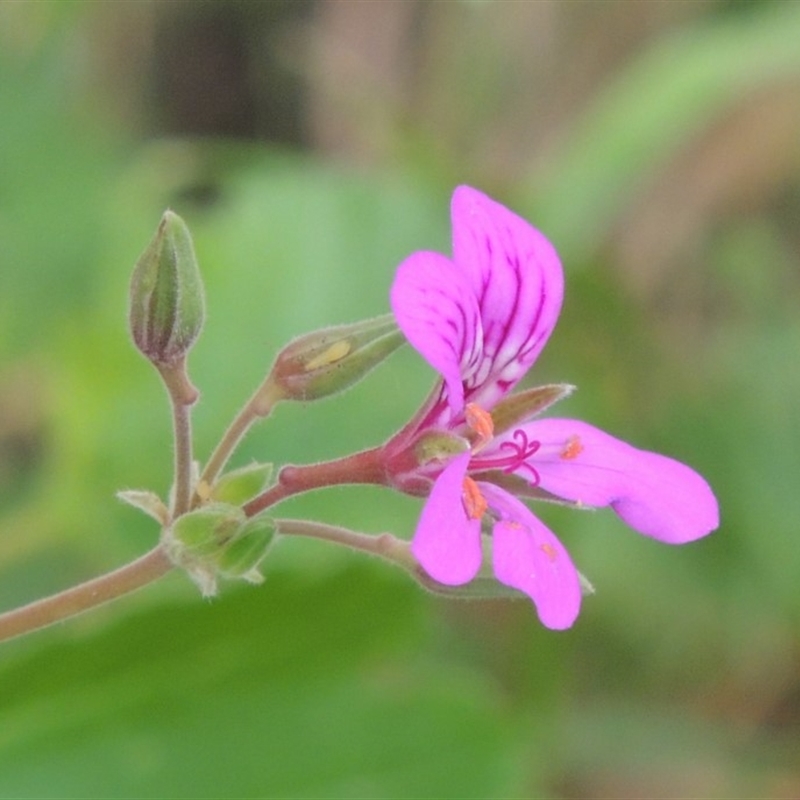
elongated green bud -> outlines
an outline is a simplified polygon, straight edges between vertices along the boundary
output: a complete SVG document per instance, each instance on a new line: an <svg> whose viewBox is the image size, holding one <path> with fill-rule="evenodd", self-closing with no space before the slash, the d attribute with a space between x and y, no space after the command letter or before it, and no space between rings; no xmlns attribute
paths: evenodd
<svg viewBox="0 0 800 800"><path fill-rule="evenodd" d="M172 366L184 358L201 331L204 321L204 292L189 230L183 220L169 209L164 214L154 237L138 260L131 279L129 322L133 339L140 352L157 366Z"/></svg>
<svg viewBox="0 0 800 800"><path fill-rule="evenodd" d="M405 340L391 315L357 323L327 328L307 334L291 342L278 356L267 382L280 398L305 401L318 399L334 394L352 386L395 351Z"/></svg>

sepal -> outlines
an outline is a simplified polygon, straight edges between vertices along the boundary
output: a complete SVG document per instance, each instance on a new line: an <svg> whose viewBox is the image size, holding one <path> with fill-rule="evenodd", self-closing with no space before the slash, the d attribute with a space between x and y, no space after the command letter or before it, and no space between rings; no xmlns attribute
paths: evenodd
<svg viewBox="0 0 800 800"><path fill-rule="evenodd" d="M160 523L162 527L168 524L169 517L169 512L167 507L163 502L155 493L144 490L122 490L116 493L117 498L123 502L142 511Z"/></svg>
<svg viewBox="0 0 800 800"><path fill-rule="evenodd" d="M492 572L490 555L491 541L489 536L481 535L481 545L482 557L481 566L475 577L469 582L457 585L442 584L434 579L417 563L410 571L415 580L424 588L432 593L445 596L453 599L474 600L497 599L525 599L526 595L519 591L499 582Z"/></svg>
<svg viewBox="0 0 800 800"><path fill-rule="evenodd" d="M264 517L246 518L241 508L227 503L214 502L184 514L163 531L162 540L167 555L175 565L185 570L200 589L204 597L213 597L217 592L218 578L241 579L258 584L262 579L257 567L266 555L275 535L275 524L271 519Z"/></svg>
<svg viewBox="0 0 800 800"><path fill-rule="evenodd" d="M274 540L277 527L271 518L258 516L249 520L240 528L235 539L223 550L218 561L218 566L220 574L227 578L240 578L251 583L263 583L263 577L258 570L259 565L266 555Z"/></svg>
<svg viewBox="0 0 800 800"><path fill-rule="evenodd" d="M233 539L246 520L244 513L239 507L224 503L210 503L178 517L164 532L164 542L169 556L179 566L187 560L214 557Z"/></svg>
<svg viewBox="0 0 800 800"><path fill-rule="evenodd" d="M575 390L574 386L567 384L550 384L514 393L506 397L495 405L490 412L494 426L494 434L498 435L515 426L541 413L557 402L568 396Z"/></svg>
<svg viewBox="0 0 800 800"><path fill-rule="evenodd" d="M596 591L594 586L585 575L578 570L578 575L581 591L582 596L594 595Z"/></svg>
<svg viewBox="0 0 800 800"><path fill-rule="evenodd" d="M273 465L269 463L260 463L254 462L244 467L236 469L222 475L208 492L210 500L235 505L241 505L261 492L265 489L273 474Z"/></svg>

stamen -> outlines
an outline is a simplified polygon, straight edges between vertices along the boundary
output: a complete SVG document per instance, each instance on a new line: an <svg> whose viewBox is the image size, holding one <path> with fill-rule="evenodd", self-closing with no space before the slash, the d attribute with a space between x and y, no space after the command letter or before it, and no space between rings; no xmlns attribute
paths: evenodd
<svg viewBox="0 0 800 800"><path fill-rule="evenodd" d="M506 441L501 444L500 449L511 449L513 453L511 465L504 471L510 471L520 465L519 463L535 453L539 448L541 444L537 441L529 441L526 432L521 429L516 429L513 434L514 440L519 440L519 442Z"/></svg>
<svg viewBox="0 0 800 800"><path fill-rule="evenodd" d="M551 562L555 562L557 555L557 551L551 544L547 543L540 544L540 548Z"/></svg>
<svg viewBox="0 0 800 800"><path fill-rule="evenodd" d="M538 441L529 441L526 432L521 429L516 429L513 434L513 438L520 441L519 443L507 441L501 444L501 449L512 449L514 452L511 463L502 470L507 473L522 468L527 469L532 476L534 486L539 483L539 475L535 468L526 462L526 459L531 456L539 449L540 445Z"/></svg>
<svg viewBox="0 0 800 800"><path fill-rule="evenodd" d="M577 434L569 437L563 449L560 454L560 459L569 460L576 458L584 449Z"/></svg>
<svg viewBox="0 0 800 800"><path fill-rule="evenodd" d="M528 439L527 433L522 429L516 429L513 433L513 441L505 441L500 444L500 450L511 450L510 455L481 459L473 459L470 463L470 470L500 469L507 473L522 469L527 470L530 474L533 485L537 485L540 479L538 473L534 467L525 461L540 449L540 442Z"/></svg>
<svg viewBox="0 0 800 800"><path fill-rule="evenodd" d="M474 454L487 445L492 439L494 435L494 424L490 413L474 403L467 403L465 411L465 416L468 427L477 435L477 439L472 448Z"/></svg>
<svg viewBox="0 0 800 800"><path fill-rule="evenodd" d="M488 504L476 482L469 477L465 477L463 483L462 499L465 511L469 519L481 519L484 514L488 509Z"/></svg>

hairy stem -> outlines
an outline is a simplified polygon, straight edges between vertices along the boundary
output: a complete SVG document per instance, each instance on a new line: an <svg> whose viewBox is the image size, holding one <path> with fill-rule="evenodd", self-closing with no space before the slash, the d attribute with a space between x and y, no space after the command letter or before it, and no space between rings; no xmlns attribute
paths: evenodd
<svg viewBox="0 0 800 800"><path fill-rule="evenodd" d="M388 533L373 535L360 533L337 526L303 520L281 519L275 521L276 530L279 534L311 537L323 540L381 557L411 572L416 571L417 563L410 552L408 543Z"/></svg>
<svg viewBox="0 0 800 800"><path fill-rule="evenodd" d="M179 516L189 509L192 488L191 479L192 451L190 413L188 406L178 403L173 403L174 444L175 452L174 483L175 490L173 510L173 517Z"/></svg>
<svg viewBox="0 0 800 800"><path fill-rule="evenodd" d="M174 442L174 495L172 511L173 518L177 517L189 510L192 491L192 465L193 459L190 408L200 395L187 377L185 359L181 359L178 363L171 365L163 365L158 368L170 397L172 407Z"/></svg>
<svg viewBox="0 0 800 800"><path fill-rule="evenodd" d="M211 487L239 443L253 424L259 419L269 416L273 408L282 397L281 393L268 376L264 384L259 388L233 420L209 458L200 476L199 485Z"/></svg>
<svg viewBox="0 0 800 800"><path fill-rule="evenodd" d="M280 472L277 483L242 506L245 513L249 518L291 496L315 489L344 484L361 484L386 485L387 480L382 458L382 448L373 448L338 459L310 465L296 466L285 466Z"/></svg>
<svg viewBox="0 0 800 800"><path fill-rule="evenodd" d="M51 596L7 612L0 615L0 642L50 625L101 605L153 582L171 570L173 566L160 545L135 560L113 571Z"/></svg>

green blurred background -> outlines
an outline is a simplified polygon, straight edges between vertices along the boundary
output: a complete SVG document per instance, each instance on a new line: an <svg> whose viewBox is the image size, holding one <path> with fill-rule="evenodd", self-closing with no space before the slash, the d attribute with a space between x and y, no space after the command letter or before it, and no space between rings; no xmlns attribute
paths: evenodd
<svg viewBox="0 0 800 800"><path fill-rule="evenodd" d="M166 394L128 339L125 317L129 271L168 205L190 223L207 287L209 321L190 363L203 397L195 412L197 454L203 458L285 341L310 329L384 313L395 265L415 249L449 250L448 196L458 182L474 184L522 213L554 240L564 260L568 286L562 321L528 380L574 382L581 390L560 407L639 445L684 459L708 477L721 502L720 532L694 545L674 549L636 535L608 512L585 514L538 507L597 588L571 632L545 631L527 602L457 603L431 598L390 567L318 542L282 542L266 565L263 587L227 586L215 602L203 601L185 576L175 574L113 605L0 647L0 797L679 798L800 798L800 368L800 4L793 2L391 2L16 2L0 1L0 608L10 608L110 569L153 546L155 525L113 498L119 488L167 490L172 466ZM316 405L283 407L248 438L235 460L310 461L380 442L409 418L434 376L407 348L350 393ZM286 514L410 536L420 503L382 491L339 488L287 503Z"/></svg>

